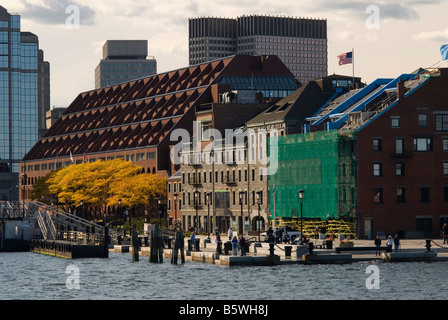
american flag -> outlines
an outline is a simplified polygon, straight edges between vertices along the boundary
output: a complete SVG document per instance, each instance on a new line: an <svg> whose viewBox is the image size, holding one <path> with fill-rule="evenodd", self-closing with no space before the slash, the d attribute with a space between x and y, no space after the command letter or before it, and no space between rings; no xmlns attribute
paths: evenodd
<svg viewBox="0 0 448 320"><path fill-rule="evenodd" d="M352 63L353 62L352 57L353 57L352 52L348 52L343 54L342 54L338 56L339 61L339 65L343 65Z"/></svg>

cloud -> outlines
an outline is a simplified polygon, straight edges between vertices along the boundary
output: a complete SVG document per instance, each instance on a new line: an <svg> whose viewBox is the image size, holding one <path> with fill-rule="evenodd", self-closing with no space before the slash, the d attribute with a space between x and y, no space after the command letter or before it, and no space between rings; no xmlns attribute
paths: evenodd
<svg viewBox="0 0 448 320"><path fill-rule="evenodd" d="M370 3L365 1L349 0L342 0L338 1L330 0L315 0L309 4L311 9L318 10L321 12L330 13L334 16L339 16L341 19L349 17L361 21L366 19L366 8L371 4L376 5L379 9L382 20L416 20L420 19L420 15L418 13L413 7L418 5L422 5L440 3L440 0L429 0L426 2L421 1L423 0L406 1L402 3L393 3L386 1L377 1L374 3Z"/></svg>
<svg viewBox="0 0 448 320"><path fill-rule="evenodd" d="M64 25L72 12L70 11L66 12L69 6L76 6L79 10L79 17L81 25L94 25L96 13L89 6L81 5L74 1L70 0L60 0L56 1L48 0L21 0L24 8L21 12L23 18L32 20L42 24L57 25Z"/></svg>
<svg viewBox="0 0 448 320"><path fill-rule="evenodd" d="M415 35L413 35L413 39L415 40L422 41L427 41L441 43L448 43L448 27L447 29L435 31L424 31L419 33Z"/></svg>

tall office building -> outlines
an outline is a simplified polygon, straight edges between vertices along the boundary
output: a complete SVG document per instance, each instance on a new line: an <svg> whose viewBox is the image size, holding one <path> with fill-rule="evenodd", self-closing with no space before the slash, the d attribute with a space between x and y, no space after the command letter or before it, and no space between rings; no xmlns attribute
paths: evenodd
<svg viewBox="0 0 448 320"><path fill-rule="evenodd" d="M43 136L46 132L48 128L46 124L46 114L50 109L51 102L50 99L50 63L44 60L44 51L39 49L38 54L38 130L39 138Z"/></svg>
<svg viewBox="0 0 448 320"><path fill-rule="evenodd" d="M328 58L327 33L327 21L323 19L311 19L253 15L239 17L235 19L206 17L189 19L189 64L193 65L235 54L242 55L277 55L303 85L310 80L327 76L328 71L327 62Z"/></svg>
<svg viewBox="0 0 448 320"><path fill-rule="evenodd" d="M95 88L98 89L136 79L153 75L157 73L157 60L153 57L148 58L148 44L147 40L107 40L103 47L103 58L95 70Z"/></svg>
<svg viewBox="0 0 448 320"><path fill-rule="evenodd" d="M0 200L6 200L19 201L19 163L24 156L38 140L38 63L39 41L36 35L30 32L21 32L21 20L20 15L8 13L6 9L0 6Z"/></svg>

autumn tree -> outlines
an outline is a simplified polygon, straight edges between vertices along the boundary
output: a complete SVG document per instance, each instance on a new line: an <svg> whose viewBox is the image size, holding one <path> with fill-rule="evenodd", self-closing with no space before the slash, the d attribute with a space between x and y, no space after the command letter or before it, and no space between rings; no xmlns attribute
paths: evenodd
<svg viewBox="0 0 448 320"><path fill-rule="evenodd" d="M75 207L79 206L83 203L96 210L100 210L101 213L105 213L107 206L116 206L120 198L123 205L130 207L141 205L148 207L158 197L162 195L166 192L166 179L154 174L141 174L141 167L120 159L116 159L109 161L103 161L99 160L95 162L76 165L71 165L58 171L48 179L48 186L49 192L57 195L60 201Z"/></svg>
<svg viewBox="0 0 448 320"><path fill-rule="evenodd" d="M56 172L54 171L50 172L46 176L38 178L34 184L32 189L30 192L30 199L42 202L49 204L51 201L55 200L57 196L54 196L56 195L50 193L48 186L48 179Z"/></svg>

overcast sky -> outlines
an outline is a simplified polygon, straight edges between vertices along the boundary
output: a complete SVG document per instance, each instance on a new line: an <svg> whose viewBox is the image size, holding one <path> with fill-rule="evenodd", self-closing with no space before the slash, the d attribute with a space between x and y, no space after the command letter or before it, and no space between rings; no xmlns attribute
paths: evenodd
<svg viewBox="0 0 448 320"><path fill-rule="evenodd" d="M40 47L45 53L45 59L51 63L51 106L68 106L79 93L94 89L94 71L102 56L102 46L106 40L136 39L149 40L149 54L157 59L159 73L188 66L188 18L205 16L228 17L256 14L328 19L328 72L352 76L352 65L339 66L337 55L355 49L355 74L368 83L380 77L396 77L403 73L411 72L419 67L447 66L447 62L441 62L440 44L448 44L448 0L363 1L359 0L219 0L211 1L189 0L106 0L0 0L0 4L11 13L19 13L22 18L22 31L31 31L39 36ZM79 29L73 28L79 19Z"/></svg>

